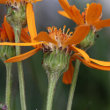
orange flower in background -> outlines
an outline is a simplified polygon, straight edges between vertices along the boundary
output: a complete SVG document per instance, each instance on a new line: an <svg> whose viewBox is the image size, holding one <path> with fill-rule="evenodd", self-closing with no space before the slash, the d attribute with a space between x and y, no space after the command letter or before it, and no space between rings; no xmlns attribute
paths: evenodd
<svg viewBox="0 0 110 110"><path fill-rule="evenodd" d="M71 6L67 1L68 0L59 0L59 2L61 6L64 10L65 11L58 11L58 13L67 18L71 19L78 25L87 25L91 26L94 31L96 31L105 27L106 27L110 26L110 19L102 20L101 21L102 11L102 5L100 3L96 4L96 3L87 4L87 8L84 10L86 11L81 14L80 15L80 10L74 5Z"/></svg>
<svg viewBox="0 0 110 110"><path fill-rule="evenodd" d="M4 21L2 25L2 28L0 28L0 42L4 42L8 41L9 42L13 42L14 43L15 42L15 38L13 29L10 24L6 21L6 15L4 18ZM29 30L27 28L23 28L21 31L21 35L20 40L22 42L31 42L30 37L27 32ZM22 43L22 46L25 46L25 43ZM21 45L21 43L18 43L18 45Z"/></svg>
<svg viewBox="0 0 110 110"><path fill-rule="evenodd" d="M58 11L58 13L67 18L73 20L79 27L79 25L88 26L90 27L90 31L91 30L94 32L99 30L105 27L106 27L110 26L110 19L102 20L101 21L102 11L102 5L98 3L98 4L95 3L87 4L87 8L85 10L82 14L80 14L80 10L74 5L70 6L67 0L59 0L59 2L61 6L64 10L65 11ZM109 62L107 63L108 62L99 61L89 58L89 62L84 59L79 53L75 54L71 57L75 60L76 58L83 62L83 63L89 67L102 70L109 70L110 63ZM71 72L69 72L73 70L70 63L70 66L71 68L64 74L63 81L64 82L67 84L70 84L72 80L72 77L73 73Z"/></svg>
<svg viewBox="0 0 110 110"><path fill-rule="evenodd" d="M0 41L3 42L7 41L12 42L14 42L14 33L12 27L7 23L6 18L7 17L4 17L4 21L2 25L2 28L0 28Z"/></svg>

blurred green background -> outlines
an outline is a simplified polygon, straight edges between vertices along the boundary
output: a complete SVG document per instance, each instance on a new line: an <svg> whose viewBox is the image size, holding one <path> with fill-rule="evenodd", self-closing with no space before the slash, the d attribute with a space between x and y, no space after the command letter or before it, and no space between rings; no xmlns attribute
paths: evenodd
<svg viewBox="0 0 110 110"><path fill-rule="evenodd" d="M110 110L110 72L102 71L89 68L82 64L81 64L80 68L79 75L74 98L72 110ZM47 81L47 77L43 68L42 65L43 54L41 50L39 52L30 58L24 61L23 62L24 71L25 83L26 92L27 110L45 110L46 101L47 89L48 86ZM64 25L68 25L66 26L72 30L70 31L74 30L75 24L74 22L70 20L65 18L57 13L57 11L62 9L58 2L58 0L44 0L41 2L39 2L33 5L34 9L36 18L36 23L37 31L39 32L42 30L46 31L46 27L50 26L54 26L61 27ZM110 28L104 28L104 29L99 32L98 31L99 37L96 41L95 45L88 50L87 53L93 58L97 58L95 59L110 61ZM54 99L53 110L66 110L67 103L69 90L70 89L70 85L66 85L62 83L62 76L58 82ZM86 3L94 2L98 2L102 4L103 8L103 19L110 18L110 0L68 0L71 4L75 4L79 8L82 10L86 7ZM19 88L17 72L16 63L13 64L13 69L12 73L13 75L12 80L13 78L12 98L12 102L13 110L20 110L19 93ZM5 80L6 76L5 65L0 60L0 103L4 103L5 87ZM2 5L0 5L0 26L3 21L3 18L6 13L6 6ZM22 49L22 53L23 53L32 49L31 47L23 47Z"/></svg>

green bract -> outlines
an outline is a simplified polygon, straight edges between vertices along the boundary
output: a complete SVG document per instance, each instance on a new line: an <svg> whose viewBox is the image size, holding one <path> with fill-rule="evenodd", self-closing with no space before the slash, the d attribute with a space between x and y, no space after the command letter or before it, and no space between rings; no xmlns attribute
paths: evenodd
<svg viewBox="0 0 110 110"><path fill-rule="evenodd" d="M87 36L88 37L84 37L86 38L81 42L80 42L79 46L84 49L87 49L93 45L94 45L95 39L95 33L91 30Z"/></svg>
<svg viewBox="0 0 110 110"><path fill-rule="evenodd" d="M10 24L15 27L16 26L20 26L24 27L26 24L26 6L21 4L19 8L15 8L9 7L7 13L7 20L9 23Z"/></svg>
<svg viewBox="0 0 110 110"><path fill-rule="evenodd" d="M61 76L63 72L67 71L67 70L69 66L70 55L67 53L66 53L62 50L54 50L53 52L45 53L44 55L43 62L43 66L46 71L46 72L48 75L49 76L53 74L53 77L55 75L59 77Z"/></svg>

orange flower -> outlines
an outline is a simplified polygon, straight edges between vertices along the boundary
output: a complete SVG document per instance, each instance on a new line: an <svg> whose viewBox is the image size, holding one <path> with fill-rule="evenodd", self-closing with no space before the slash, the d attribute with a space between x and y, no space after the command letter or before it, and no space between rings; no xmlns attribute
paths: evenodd
<svg viewBox="0 0 110 110"><path fill-rule="evenodd" d="M11 42L15 42L15 38L13 29L10 24L6 21L6 15L4 18L4 21L2 25L2 28L0 28L0 42L7 42L5 41ZM20 38L22 42L30 42L30 40L29 36L26 31L27 29L28 28L23 28L21 32L21 37Z"/></svg>
<svg viewBox="0 0 110 110"><path fill-rule="evenodd" d="M10 26L6 20L6 17L4 17L4 21L2 25L2 28L0 28L0 41L3 42L7 41L12 42L14 42L14 35L12 27Z"/></svg>
<svg viewBox="0 0 110 110"><path fill-rule="evenodd" d="M55 49L65 50L65 52L71 53L71 51L74 51L74 53L73 55L69 54L71 55L69 68L67 72L64 73L63 80L64 83L69 84L71 83L72 78L74 70L74 68L72 64L72 60L73 62L76 58L83 62L86 66L97 69L109 71L110 69L110 62L99 61L91 58L88 55L85 51L76 47L76 45L80 43L87 35L90 30L90 27L85 25L80 25L76 28L74 33L68 31L71 31L68 29L66 33L65 30L65 25L63 29L64 30L58 29L55 27L49 27L48 29L48 33L44 32L40 32L37 36L37 32L35 26L35 22L34 13L32 13L32 10L30 10L32 6L31 4L27 4L29 5L27 9L28 16L27 19L29 32L31 37L29 38L32 38L27 41L25 38L24 42L26 43L10 43L8 42L0 43L0 45L13 45L28 46L32 46L36 49L34 49L26 53L22 54L18 56L13 57L5 61L6 63L9 62L17 62L26 59L30 57L36 53L41 49L43 49L45 53L46 51L50 52L54 50ZM41 45L42 44L44 45Z"/></svg>
<svg viewBox="0 0 110 110"><path fill-rule="evenodd" d="M84 11L81 16L80 11L81 10L77 9L77 7L75 5L71 6L69 4L67 1L68 0L59 0L60 5L61 5L64 10L65 11L58 11L58 13L67 18L71 19L78 25L87 25L91 26L94 31L96 31L102 28L110 26L110 19L102 20L101 21L102 11L102 5L98 3L98 4L95 3L87 4L87 8L85 9L85 13Z"/></svg>

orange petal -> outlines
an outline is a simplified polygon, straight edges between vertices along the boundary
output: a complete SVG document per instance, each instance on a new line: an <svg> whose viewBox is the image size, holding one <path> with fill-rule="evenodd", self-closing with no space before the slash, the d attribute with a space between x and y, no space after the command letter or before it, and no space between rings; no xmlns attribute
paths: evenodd
<svg viewBox="0 0 110 110"><path fill-rule="evenodd" d="M51 38L47 32L40 32L36 38L35 40L38 41L43 41L50 42L56 44L58 43L53 39Z"/></svg>
<svg viewBox="0 0 110 110"><path fill-rule="evenodd" d="M26 10L27 20L28 27L31 38L32 42L35 42L35 38L37 37L37 32L35 22L35 18L32 4L30 3L28 3L27 6Z"/></svg>
<svg viewBox="0 0 110 110"><path fill-rule="evenodd" d="M61 6L64 10L70 17L74 22L75 18L72 16L71 6L69 4L67 0L58 0Z"/></svg>
<svg viewBox="0 0 110 110"><path fill-rule="evenodd" d="M80 16L80 11L77 9L75 5L71 6L69 4L67 0L59 0L60 5L61 5L64 10L76 24L83 24L84 22L81 15Z"/></svg>
<svg viewBox="0 0 110 110"><path fill-rule="evenodd" d="M27 32L27 30L23 29L22 28L20 40L23 42L28 43L26 42L31 42L31 39Z"/></svg>
<svg viewBox="0 0 110 110"><path fill-rule="evenodd" d="M101 61L94 59L90 58L91 61L96 64L104 66L110 66L110 62L102 61Z"/></svg>
<svg viewBox="0 0 110 110"><path fill-rule="evenodd" d="M58 11L59 14L69 19L71 19L71 17L64 11Z"/></svg>
<svg viewBox="0 0 110 110"><path fill-rule="evenodd" d="M6 1L10 1L8 0L0 0L0 4L6 4L8 2Z"/></svg>
<svg viewBox="0 0 110 110"><path fill-rule="evenodd" d="M73 76L74 70L73 63L72 65L72 60L70 60L70 62L68 70L64 73L63 78L63 82L66 84L71 84Z"/></svg>
<svg viewBox="0 0 110 110"><path fill-rule="evenodd" d="M72 16L74 16L71 18L74 18L74 22L79 25L84 24L84 21L82 15L80 14L80 10L78 9L77 8L74 4L71 8L72 12Z"/></svg>
<svg viewBox="0 0 110 110"><path fill-rule="evenodd" d="M80 43L88 34L90 31L90 26L86 25L82 25L78 26L75 30L75 31L72 36L73 37L71 37L66 41L64 43L65 46L73 44L75 45Z"/></svg>
<svg viewBox="0 0 110 110"><path fill-rule="evenodd" d="M98 30L105 27L109 27L110 25L110 19L105 19L107 20L101 20L93 24L95 26L96 30Z"/></svg>
<svg viewBox="0 0 110 110"><path fill-rule="evenodd" d="M88 58L90 62L103 66L110 66L110 62L102 61L90 58ZM87 61L84 57L85 56L90 57L85 53L82 55L81 53L81 57L82 57ZM76 53L73 55L73 59L74 57L75 56L80 56L80 54ZM80 48L80 50L81 50L81 49ZM83 51L82 50L82 52L83 52ZM84 54L85 54L85 55L84 56Z"/></svg>
<svg viewBox="0 0 110 110"><path fill-rule="evenodd" d="M24 27L26 28L22 28L27 34L29 32L28 27Z"/></svg>
<svg viewBox="0 0 110 110"><path fill-rule="evenodd" d="M14 35L12 27L11 27L9 23L8 25L8 22L6 20L6 15L4 18L4 23L3 24L7 34L8 38L10 42L14 41Z"/></svg>
<svg viewBox="0 0 110 110"><path fill-rule="evenodd" d="M6 41L7 40L7 36L5 30L2 29L1 33L0 34L1 39L0 37L0 39L3 41Z"/></svg>
<svg viewBox="0 0 110 110"><path fill-rule="evenodd" d="M14 62L18 62L26 59L30 57L36 53L41 49L39 48L35 48L37 49L34 49L24 54L22 54L18 56L13 57L5 61L5 63L8 63L11 62L9 63Z"/></svg>
<svg viewBox="0 0 110 110"><path fill-rule="evenodd" d="M41 0L31 0L32 3L38 2L39 1L43 1Z"/></svg>
<svg viewBox="0 0 110 110"><path fill-rule="evenodd" d="M42 42L32 43L15 43L3 42L4 43L0 43L0 45L4 45L15 46L31 46L38 45L46 42Z"/></svg>
<svg viewBox="0 0 110 110"><path fill-rule="evenodd" d="M80 60L82 62L87 66L91 68L102 70L110 71L110 66L103 66L95 64L91 62L87 62L87 61L78 56L75 57Z"/></svg>
<svg viewBox="0 0 110 110"><path fill-rule="evenodd" d="M88 63L90 60L90 59L88 55L85 51L74 46L69 47L74 51L78 53L76 54L77 53L73 54L73 56L75 55L79 55L82 56Z"/></svg>
<svg viewBox="0 0 110 110"><path fill-rule="evenodd" d="M91 24L97 21L101 18L102 10L102 5L98 3L99 4L93 3L92 3L87 10L87 12L86 19L88 24Z"/></svg>
<svg viewBox="0 0 110 110"><path fill-rule="evenodd" d="M67 0L58 0L61 6L64 10L69 16L71 15L70 8L70 6Z"/></svg>

